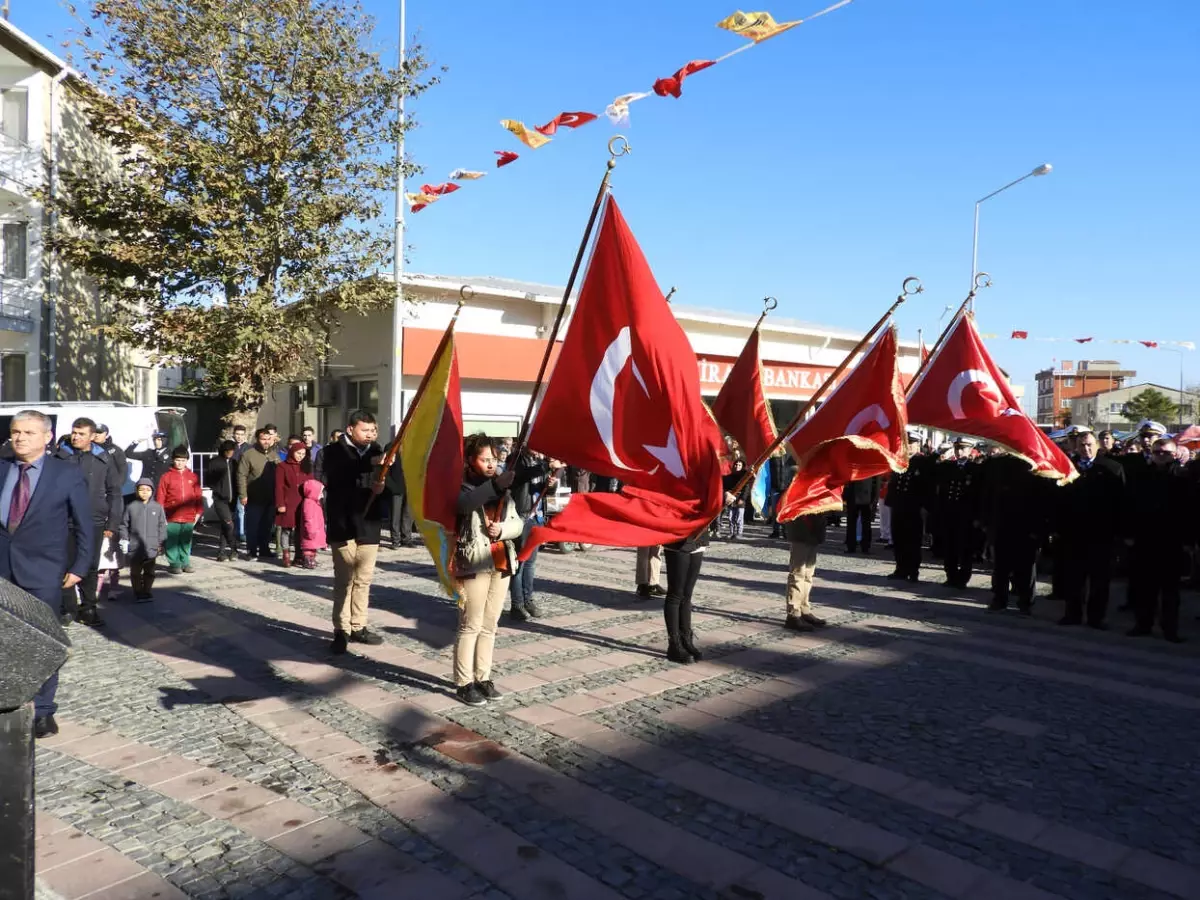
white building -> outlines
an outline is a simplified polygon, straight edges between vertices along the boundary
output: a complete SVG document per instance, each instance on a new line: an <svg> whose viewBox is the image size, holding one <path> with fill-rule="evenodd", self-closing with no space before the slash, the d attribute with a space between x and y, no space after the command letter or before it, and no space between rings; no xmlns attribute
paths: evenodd
<svg viewBox="0 0 1200 900"><path fill-rule="evenodd" d="M81 78L58 57L5 20L0 20L0 400L117 400L144 403L156 403L156 374L140 356L114 344L95 329L105 313L95 287L84 277L52 258L42 239L54 223L36 196L54 191L56 177L82 154L109 153L88 131L79 90Z"/></svg>
<svg viewBox="0 0 1200 900"><path fill-rule="evenodd" d="M562 294L562 288L486 277L462 277L412 274L404 276L405 296L410 299L399 346L393 347L391 311L342 319L331 333L334 353L322 367L314 362L314 377L305 383L274 386L258 420L275 424L286 434L311 424L322 436L345 423L348 412L361 407L378 415L381 435L391 434L391 366L402 366L403 406L406 410L456 306L463 285L475 292L461 313L456 330L465 428L500 436L518 433ZM778 426L783 427L861 338L861 334L771 315L761 329L761 348L766 388ZM714 398L758 317L671 304L696 353L703 394ZM915 342L901 342L901 372L910 377L917 371L918 351Z"/></svg>
<svg viewBox="0 0 1200 900"><path fill-rule="evenodd" d="M1140 393L1151 389L1165 395L1172 404L1182 405L1182 415L1178 415L1169 422L1161 422L1166 428L1173 428L1177 424L1187 425L1196 421L1197 411L1200 407L1200 395L1185 391L1181 392L1179 387L1169 387L1148 382L1115 389L1102 391L1075 398L1070 401L1071 421L1076 424L1086 424L1097 430L1128 431L1137 424L1137 418L1131 420L1124 416L1125 405Z"/></svg>

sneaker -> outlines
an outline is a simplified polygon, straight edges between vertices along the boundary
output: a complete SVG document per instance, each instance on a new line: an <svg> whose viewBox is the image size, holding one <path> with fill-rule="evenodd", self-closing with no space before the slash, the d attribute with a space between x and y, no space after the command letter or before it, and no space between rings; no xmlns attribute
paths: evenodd
<svg viewBox="0 0 1200 900"><path fill-rule="evenodd" d="M475 683L473 683L457 688L455 694L458 700L468 706L477 707L483 706L487 704L487 698Z"/></svg>
<svg viewBox="0 0 1200 900"><path fill-rule="evenodd" d="M335 634L330 646L330 653L337 655L341 655L347 653L348 649L348 635L343 631L338 630Z"/></svg>
<svg viewBox="0 0 1200 900"><path fill-rule="evenodd" d="M803 620L801 616L788 615L784 624L785 629L801 632L811 632L816 630L814 626Z"/></svg>
<svg viewBox="0 0 1200 900"><path fill-rule="evenodd" d="M530 618L526 611L520 606L514 603L509 610L509 618L518 622L526 622Z"/></svg>
<svg viewBox="0 0 1200 900"><path fill-rule="evenodd" d="M349 638L350 641L369 645L379 645L383 643L383 639L377 634L365 628L361 628L350 633Z"/></svg>
<svg viewBox="0 0 1200 900"><path fill-rule="evenodd" d="M171 565L168 569L169 574L174 575L180 574L184 571L183 568L176 565Z"/></svg>
<svg viewBox="0 0 1200 900"><path fill-rule="evenodd" d="M60 624L64 626L68 626L72 624L76 621L74 613L65 612L60 614Z"/></svg>
<svg viewBox="0 0 1200 900"><path fill-rule="evenodd" d="M542 617L542 612L540 608L534 600L532 598L525 600L524 609L529 617L534 619Z"/></svg>
<svg viewBox="0 0 1200 900"><path fill-rule="evenodd" d="M194 573L194 567L189 564L182 568L183 573Z"/></svg>
<svg viewBox="0 0 1200 900"><path fill-rule="evenodd" d="M102 627L106 624L95 609L81 610L76 617L76 621L80 624L87 626L97 628Z"/></svg>
<svg viewBox="0 0 1200 900"><path fill-rule="evenodd" d="M488 700L495 700L499 699L503 696L495 686L493 681L489 679L485 681L476 682L476 686L480 693Z"/></svg>

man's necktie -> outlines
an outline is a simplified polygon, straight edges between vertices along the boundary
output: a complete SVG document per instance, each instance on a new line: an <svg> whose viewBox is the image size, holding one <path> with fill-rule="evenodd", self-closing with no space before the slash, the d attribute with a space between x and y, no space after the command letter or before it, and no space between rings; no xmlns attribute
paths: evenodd
<svg viewBox="0 0 1200 900"><path fill-rule="evenodd" d="M27 463L20 463L18 481L11 498L7 529L12 532L18 527L28 509L31 495L30 482L28 471L31 464Z"/></svg>

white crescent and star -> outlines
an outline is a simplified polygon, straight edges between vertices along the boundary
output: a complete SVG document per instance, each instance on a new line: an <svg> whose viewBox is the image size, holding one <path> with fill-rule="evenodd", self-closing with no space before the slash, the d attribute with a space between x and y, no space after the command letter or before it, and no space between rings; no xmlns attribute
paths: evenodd
<svg viewBox="0 0 1200 900"><path fill-rule="evenodd" d="M599 435L612 463L619 468L628 471L643 471L627 464L618 455L614 441L614 426L615 384L626 363L631 361L632 349L630 327L621 330L608 347L593 378L589 397L591 413ZM661 447L643 445L645 450L657 459L673 477L682 478L685 474L673 426L668 429L666 444ZM644 379L637 367L636 362L632 362L633 375L648 398L649 393ZM654 474L659 468L655 467L646 474Z"/></svg>
<svg viewBox="0 0 1200 900"><path fill-rule="evenodd" d="M890 420L883 409L879 404L873 404L860 411L848 424L845 431L846 435L858 435L862 433L865 427L871 424L877 425L881 431L889 428L891 424Z"/></svg>
<svg viewBox="0 0 1200 900"><path fill-rule="evenodd" d="M972 384L982 385L984 389L988 390L1002 400L1003 395L995 381L989 373L978 369L960 371L951 382L947 392L947 403L954 419L963 419L968 418L963 409L962 400L963 394L968 386ZM1010 407L1001 411L1000 416L1020 416L1021 412Z"/></svg>

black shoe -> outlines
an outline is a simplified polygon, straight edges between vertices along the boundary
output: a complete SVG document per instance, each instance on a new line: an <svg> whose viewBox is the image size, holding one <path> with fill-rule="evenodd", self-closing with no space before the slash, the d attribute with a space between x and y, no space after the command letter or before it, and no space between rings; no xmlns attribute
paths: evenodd
<svg viewBox="0 0 1200 900"><path fill-rule="evenodd" d="M805 621L800 616L788 615L784 624L785 629L801 632L811 632L816 630L814 626Z"/></svg>
<svg viewBox="0 0 1200 900"><path fill-rule="evenodd" d="M1134 637L1147 636L1152 633L1150 628L1144 628L1139 626L1135 626L1126 632L1126 636Z"/></svg>
<svg viewBox="0 0 1200 900"><path fill-rule="evenodd" d="M1168 642L1175 644L1180 644L1186 642L1186 638L1182 637L1177 634L1168 634L1164 635L1164 639Z"/></svg>
<svg viewBox="0 0 1200 900"><path fill-rule="evenodd" d="M59 733L59 728L53 714L47 714L49 715L36 717L34 721L34 734L35 738L40 739Z"/></svg>
<svg viewBox="0 0 1200 900"><path fill-rule="evenodd" d="M1129 612L1134 610L1134 605L1128 602L1122 604L1117 607L1117 612Z"/></svg>
<svg viewBox="0 0 1200 900"><path fill-rule="evenodd" d="M694 633L690 632L681 636L680 644L684 652L689 655L694 662L700 662L703 658L701 651L697 648L694 642Z"/></svg>
<svg viewBox="0 0 1200 900"><path fill-rule="evenodd" d="M1018 602L1018 613L1024 616L1032 616L1032 602Z"/></svg>
<svg viewBox="0 0 1200 900"><path fill-rule="evenodd" d="M476 684L472 683L467 685L457 688L455 693L458 700L469 706L476 707L487 705L487 698Z"/></svg>
<svg viewBox="0 0 1200 900"><path fill-rule="evenodd" d="M528 621L530 617L522 607L516 604L513 604L509 612L509 616L513 621L522 622Z"/></svg>
<svg viewBox="0 0 1200 900"><path fill-rule="evenodd" d="M540 608L533 599L527 599L524 604L524 610L527 616L532 619L540 618L543 614Z"/></svg>
<svg viewBox="0 0 1200 900"><path fill-rule="evenodd" d="M667 593L666 589L657 584L655 584L650 586L650 594L654 597L665 597Z"/></svg>
<svg viewBox="0 0 1200 900"><path fill-rule="evenodd" d="M152 594L148 592L142 592L144 593L135 594L135 603L147 603L153 600Z"/></svg>
<svg viewBox="0 0 1200 900"><path fill-rule="evenodd" d="M919 582L919 575L915 574L907 576L907 580L913 583Z"/></svg>
<svg viewBox="0 0 1200 900"><path fill-rule="evenodd" d="M992 599L987 608L988 611L1003 611L1007 609L1008 605L1007 599L997 597Z"/></svg>
<svg viewBox="0 0 1200 900"><path fill-rule="evenodd" d="M692 656L688 653L680 646L671 644L668 648L667 653L668 660L680 664L691 664L693 660Z"/></svg>
<svg viewBox="0 0 1200 900"><path fill-rule="evenodd" d="M485 681L476 682L475 686L482 695L489 701L500 699L503 695L495 686L493 681L489 679Z"/></svg>
<svg viewBox="0 0 1200 900"><path fill-rule="evenodd" d="M1106 622L1102 621L1094 621L1096 622L1088 621L1087 626L1095 630L1103 631L1108 630L1108 626Z"/></svg>
<svg viewBox="0 0 1200 900"><path fill-rule="evenodd" d="M364 627L364 628L352 631L349 636L349 641L369 645L380 645L384 642L380 636Z"/></svg>
<svg viewBox="0 0 1200 900"><path fill-rule="evenodd" d="M330 653L337 655L341 655L347 653L348 647L348 640L349 636L343 631L336 631L330 646Z"/></svg>
<svg viewBox="0 0 1200 900"><path fill-rule="evenodd" d="M653 596L651 586L647 584L637 585L636 594L639 598L645 599L649 599Z"/></svg>
<svg viewBox="0 0 1200 900"><path fill-rule="evenodd" d="M1064 626L1078 626L1083 624L1082 619L1067 615L1058 620L1058 624Z"/></svg>
<svg viewBox="0 0 1200 900"><path fill-rule="evenodd" d="M890 573L885 577L889 580L903 580L908 576L906 576L898 570Z"/></svg>
<svg viewBox="0 0 1200 900"><path fill-rule="evenodd" d="M857 551L855 547L846 547L846 551L845 549L846 554L853 554Z"/></svg>
<svg viewBox="0 0 1200 900"><path fill-rule="evenodd" d="M804 613L799 616L801 621L819 629L825 627L827 623L826 620L820 618L810 613Z"/></svg>
<svg viewBox="0 0 1200 900"><path fill-rule="evenodd" d="M60 623L64 626L68 626L72 624L76 621L75 614L64 612L60 614Z"/></svg>
<svg viewBox="0 0 1200 900"><path fill-rule="evenodd" d="M95 628L103 627L105 623L93 608L88 610L81 610L77 616L76 621L80 624Z"/></svg>

